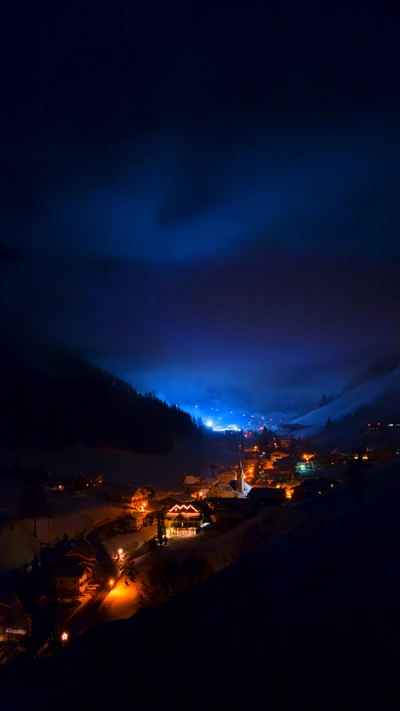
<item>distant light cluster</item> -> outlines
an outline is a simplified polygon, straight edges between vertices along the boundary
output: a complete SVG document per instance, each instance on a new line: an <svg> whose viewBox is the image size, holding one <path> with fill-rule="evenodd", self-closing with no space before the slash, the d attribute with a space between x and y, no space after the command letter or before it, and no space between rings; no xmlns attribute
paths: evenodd
<svg viewBox="0 0 400 711"><path fill-rule="evenodd" d="M274 431L280 428L277 422L282 422L281 418L265 416L258 413L251 414L247 413L242 410L230 410L226 409L219 404L219 407L212 406L207 407L196 405L192 407L183 407L194 417L201 420L206 427L216 433L239 432L259 432L263 430L265 426Z"/></svg>

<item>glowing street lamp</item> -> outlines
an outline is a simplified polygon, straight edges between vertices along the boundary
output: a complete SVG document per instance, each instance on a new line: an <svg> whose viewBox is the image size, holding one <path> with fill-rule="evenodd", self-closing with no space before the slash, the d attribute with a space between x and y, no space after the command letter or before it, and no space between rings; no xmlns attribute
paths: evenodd
<svg viewBox="0 0 400 711"><path fill-rule="evenodd" d="M109 582L109 586L112 587L113 587L115 581L113 580L115 579L110 579Z"/></svg>
<svg viewBox="0 0 400 711"><path fill-rule="evenodd" d="M61 639L63 643L66 643L68 639L68 635L69 636L67 632L63 632L61 635Z"/></svg>
<svg viewBox="0 0 400 711"><path fill-rule="evenodd" d="M123 550L124 549L120 548L118 550L118 554L120 557L123 553Z"/></svg>

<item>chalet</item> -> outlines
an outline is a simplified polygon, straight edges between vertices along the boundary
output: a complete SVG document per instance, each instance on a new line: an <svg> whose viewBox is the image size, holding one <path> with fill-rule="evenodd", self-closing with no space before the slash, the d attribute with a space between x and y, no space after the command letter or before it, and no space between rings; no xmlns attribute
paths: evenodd
<svg viewBox="0 0 400 711"><path fill-rule="evenodd" d="M173 506L177 504L179 505L185 503L189 503L192 501L192 497L187 494L174 494L161 499L157 502L160 508L165 508L169 509Z"/></svg>
<svg viewBox="0 0 400 711"><path fill-rule="evenodd" d="M82 594L86 589L92 577L92 570L83 562L73 565L66 565L57 567L54 572L53 579L55 583L56 592L65 594L70 593L78 595Z"/></svg>
<svg viewBox="0 0 400 711"><path fill-rule="evenodd" d="M89 565L93 565L96 560L96 553L94 548L89 544L84 541L78 540L70 540L67 545L65 552L65 556L67 560L84 561Z"/></svg>
<svg viewBox="0 0 400 711"><path fill-rule="evenodd" d="M217 482L209 489L207 494L206 499L225 498L237 498L239 495L231 486L230 484L222 482Z"/></svg>
<svg viewBox="0 0 400 711"><path fill-rule="evenodd" d="M207 492L211 486L215 483L214 480L204 479L190 475L185 475L182 484L185 493L197 498L202 498Z"/></svg>
<svg viewBox="0 0 400 711"><path fill-rule="evenodd" d="M108 500L123 504L136 505L144 508L147 504L148 499L151 493L149 489L142 487L134 486L127 484L120 485L115 485L105 488L102 496Z"/></svg>
<svg viewBox="0 0 400 711"><path fill-rule="evenodd" d="M51 488L55 490L64 491L72 491L83 490L92 486L90 479L86 476L82 474L72 474L59 477L50 483Z"/></svg>
<svg viewBox="0 0 400 711"><path fill-rule="evenodd" d="M204 507L194 502L193 503L183 504L174 504L164 513L168 537L183 537L195 535L199 526L203 519L204 515L203 513Z"/></svg>
<svg viewBox="0 0 400 711"><path fill-rule="evenodd" d="M219 482L230 483L236 474L231 470L229 471L224 471L217 475L217 478Z"/></svg>
<svg viewBox="0 0 400 711"><path fill-rule="evenodd" d="M289 453L277 449L273 451L272 451L270 456L272 461L275 462L290 456Z"/></svg>
<svg viewBox="0 0 400 711"><path fill-rule="evenodd" d="M90 481L91 486L95 487L102 486L104 483L104 475L101 473L97 474L93 474L89 471L88 477Z"/></svg>
<svg viewBox="0 0 400 711"><path fill-rule="evenodd" d="M10 591L3 591L0 594L0 664L10 660L13 656L14 650L18 649L28 635L31 629L31 625L30 620L17 596Z"/></svg>

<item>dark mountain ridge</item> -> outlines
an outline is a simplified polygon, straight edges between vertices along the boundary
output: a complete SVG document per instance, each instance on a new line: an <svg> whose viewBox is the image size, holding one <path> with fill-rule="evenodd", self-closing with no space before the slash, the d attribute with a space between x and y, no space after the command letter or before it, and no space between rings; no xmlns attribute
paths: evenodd
<svg viewBox="0 0 400 711"><path fill-rule="evenodd" d="M127 382L79 357L63 352L54 352L34 358L11 357L10 353L2 355L0 377L0 444L12 448L70 445L78 444L93 447L121 448L142 453L164 453L170 451L174 441L191 435L197 429L190 415L174 405L170 406L151 393L143 394L138 392Z"/></svg>

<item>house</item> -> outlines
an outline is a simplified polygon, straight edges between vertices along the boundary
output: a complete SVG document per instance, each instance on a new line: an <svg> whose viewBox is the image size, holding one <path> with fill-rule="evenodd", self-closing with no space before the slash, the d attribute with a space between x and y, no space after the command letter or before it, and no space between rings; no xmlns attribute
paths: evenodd
<svg viewBox="0 0 400 711"><path fill-rule="evenodd" d="M115 485L105 488L102 494L102 497L108 500L123 504L134 505L144 509L147 505L148 499L150 495L150 490L144 487L133 486L128 484L123 484L119 485Z"/></svg>
<svg viewBox="0 0 400 711"><path fill-rule="evenodd" d="M181 504L175 503L166 511L164 515L168 537L183 537L195 535L200 524L204 517L204 507L194 502L195 503Z"/></svg>
<svg viewBox="0 0 400 711"><path fill-rule="evenodd" d="M281 459L283 459L290 456L289 453L276 449L277 450L272 451L270 456L271 460L271 461L275 462Z"/></svg>
<svg viewBox="0 0 400 711"><path fill-rule="evenodd" d="M50 483L51 489L62 491L62 490L69 491L83 490L92 486L91 482L89 478L82 474L70 474L58 478Z"/></svg>
<svg viewBox="0 0 400 711"><path fill-rule="evenodd" d="M169 509L173 506L177 504L179 505L184 503L188 503L192 501L192 497L187 494L173 494L162 499L157 502L160 508L165 508Z"/></svg>
<svg viewBox="0 0 400 711"><path fill-rule="evenodd" d="M140 530L143 526L144 518L144 513L140 511L131 511L128 515L124 517L123 522L124 520L124 532L131 531L136 531Z"/></svg>
<svg viewBox="0 0 400 711"><path fill-rule="evenodd" d="M0 594L0 664L9 661L19 649L21 652L21 642L23 645L25 639L31 630L31 622L21 603L15 594L9 591L2 591Z"/></svg>
<svg viewBox="0 0 400 711"><path fill-rule="evenodd" d="M206 499L225 498L236 498L240 495L232 488L230 484L223 482L216 482L211 487L206 495Z"/></svg>
<svg viewBox="0 0 400 711"><path fill-rule="evenodd" d="M101 473L97 474L93 474L89 471L88 477L90 481L91 486L96 487L102 486L104 483L104 475Z"/></svg>
<svg viewBox="0 0 400 711"><path fill-rule="evenodd" d="M234 477L235 475L234 471L230 470L231 471L225 471L218 474L217 478L219 482L230 483Z"/></svg>
<svg viewBox="0 0 400 711"><path fill-rule="evenodd" d="M55 583L56 592L65 594L70 593L78 595L82 594L86 589L92 577L92 570L83 562L73 565L66 565L57 567L54 572L53 579Z"/></svg>
<svg viewBox="0 0 400 711"><path fill-rule="evenodd" d="M295 468L297 473L302 474L314 472L320 468L318 463L316 459L311 459L307 461L300 461L296 463Z"/></svg>
<svg viewBox="0 0 400 711"><path fill-rule="evenodd" d="M96 560L96 553L94 548L83 540L78 539L78 540L73 539L66 544L65 555L66 559L71 560L81 560L85 561L88 565L93 565Z"/></svg>
<svg viewBox="0 0 400 711"><path fill-rule="evenodd" d="M41 544L40 553L41 551L41 566L46 575L54 580L56 575L56 571L60 569L75 569L75 565L87 568L89 571L93 571L96 565L96 553L93 547L84 539L69 539L65 538L52 547L48 544Z"/></svg>

